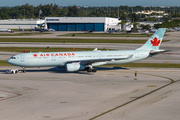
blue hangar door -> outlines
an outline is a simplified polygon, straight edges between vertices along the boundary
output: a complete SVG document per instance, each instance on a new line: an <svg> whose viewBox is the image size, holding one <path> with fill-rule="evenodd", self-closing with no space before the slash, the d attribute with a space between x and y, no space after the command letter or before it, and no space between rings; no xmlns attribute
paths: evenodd
<svg viewBox="0 0 180 120"><path fill-rule="evenodd" d="M48 26L49 29L55 29L53 30L58 31L58 24L56 23L49 23Z"/></svg>
<svg viewBox="0 0 180 120"><path fill-rule="evenodd" d="M54 29L56 31L87 31L91 30L98 31L104 31L104 23L49 23L47 24L49 29Z"/></svg>
<svg viewBox="0 0 180 120"><path fill-rule="evenodd" d="M67 25L65 24L58 24L58 31L67 31Z"/></svg>
<svg viewBox="0 0 180 120"><path fill-rule="evenodd" d="M95 23L94 26L94 31L104 31L104 23Z"/></svg>
<svg viewBox="0 0 180 120"><path fill-rule="evenodd" d="M76 31L84 31L85 29L85 24L81 23L77 23L76 26Z"/></svg>
<svg viewBox="0 0 180 120"><path fill-rule="evenodd" d="M85 31L94 30L94 24L92 23L86 23L85 26Z"/></svg>
<svg viewBox="0 0 180 120"><path fill-rule="evenodd" d="M75 30L76 27L75 26L77 25L73 24L67 24L67 31L75 31L76 29Z"/></svg>

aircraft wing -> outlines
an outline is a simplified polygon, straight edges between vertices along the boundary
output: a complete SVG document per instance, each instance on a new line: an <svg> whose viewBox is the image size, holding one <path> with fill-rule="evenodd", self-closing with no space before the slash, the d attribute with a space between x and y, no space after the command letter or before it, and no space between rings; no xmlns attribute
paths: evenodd
<svg viewBox="0 0 180 120"><path fill-rule="evenodd" d="M129 59L133 57L133 53L132 55L127 56L129 57L119 58L111 58L107 59L106 57L106 59L100 58L102 59L97 59L83 60L69 61L66 62L66 64L70 63L79 62L84 65L88 65L96 62L102 62L111 61L122 60Z"/></svg>

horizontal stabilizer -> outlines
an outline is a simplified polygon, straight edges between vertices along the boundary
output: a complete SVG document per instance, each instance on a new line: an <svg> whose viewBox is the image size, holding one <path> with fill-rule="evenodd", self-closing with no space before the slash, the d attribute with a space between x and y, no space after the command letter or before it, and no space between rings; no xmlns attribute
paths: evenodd
<svg viewBox="0 0 180 120"><path fill-rule="evenodd" d="M150 55L156 55L164 52L168 52L172 50L152 50L151 52L150 50Z"/></svg>

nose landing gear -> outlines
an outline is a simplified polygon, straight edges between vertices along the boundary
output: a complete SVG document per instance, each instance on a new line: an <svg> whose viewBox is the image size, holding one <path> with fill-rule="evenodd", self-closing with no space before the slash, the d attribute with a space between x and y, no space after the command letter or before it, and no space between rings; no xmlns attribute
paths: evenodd
<svg viewBox="0 0 180 120"><path fill-rule="evenodd" d="M25 73L26 71L24 66L22 72Z"/></svg>

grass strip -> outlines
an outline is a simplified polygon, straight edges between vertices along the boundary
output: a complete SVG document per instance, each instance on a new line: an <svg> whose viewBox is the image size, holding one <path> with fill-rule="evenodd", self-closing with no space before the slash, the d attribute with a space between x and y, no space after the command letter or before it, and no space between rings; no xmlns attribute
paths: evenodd
<svg viewBox="0 0 180 120"><path fill-rule="evenodd" d="M49 34L53 34L51 33L42 33L38 32L40 33L12 33L0 34L0 36L25 36L38 35Z"/></svg>
<svg viewBox="0 0 180 120"><path fill-rule="evenodd" d="M30 42L45 43L123 43L138 44L143 44L148 40L135 40L119 39L115 39L117 40L111 39L79 39L63 38L0 38L0 42ZM170 40L168 40L163 40L163 42L166 42Z"/></svg>
<svg viewBox="0 0 180 120"><path fill-rule="evenodd" d="M7 60L0 60L0 66L14 66L10 64L5 61Z"/></svg>
<svg viewBox="0 0 180 120"><path fill-rule="evenodd" d="M58 36L67 36L82 37L149 37L153 35L151 34L135 34L131 33L133 34L119 33L110 33L112 34L108 33L68 33L70 34L60 35Z"/></svg>
<svg viewBox="0 0 180 120"><path fill-rule="evenodd" d="M48 48L44 47L45 48L41 47L0 47L0 51L13 52L20 52L24 51L31 52L55 52L59 51L57 52L66 51L91 51L95 49L93 48L55 48L53 47L51 48L52 47ZM108 50L106 49L98 49L101 50Z"/></svg>

